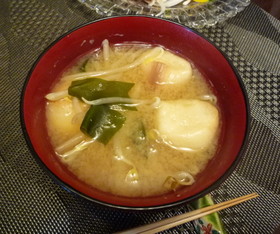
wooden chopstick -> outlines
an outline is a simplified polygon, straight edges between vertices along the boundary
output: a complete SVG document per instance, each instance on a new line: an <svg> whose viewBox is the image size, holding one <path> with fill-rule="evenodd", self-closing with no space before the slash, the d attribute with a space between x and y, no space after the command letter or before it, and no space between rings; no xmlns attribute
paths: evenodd
<svg viewBox="0 0 280 234"><path fill-rule="evenodd" d="M227 201L217 204L199 209L183 214L169 218L150 224L138 227L121 232L117 232L120 234L134 234L138 233L145 234L150 234L160 232L182 224L200 218L204 216L221 210L238 204L257 197L260 195L253 193L248 195L247 195Z"/></svg>

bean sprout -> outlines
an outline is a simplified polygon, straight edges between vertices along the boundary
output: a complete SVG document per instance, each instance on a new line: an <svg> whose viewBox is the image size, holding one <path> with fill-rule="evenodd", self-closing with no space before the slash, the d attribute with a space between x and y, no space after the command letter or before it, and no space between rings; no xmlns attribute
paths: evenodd
<svg viewBox="0 0 280 234"><path fill-rule="evenodd" d="M103 51L103 56L105 61L108 61L110 55L110 51L109 42L106 38L105 41L104 39L102 43Z"/></svg>
<svg viewBox="0 0 280 234"><path fill-rule="evenodd" d="M217 97L213 95L204 95L200 97L200 99L205 101L209 101L215 104L217 103Z"/></svg>
<svg viewBox="0 0 280 234"><path fill-rule="evenodd" d="M71 150L66 152L67 153L61 154L57 153L59 157L66 158L74 154L87 148L88 148L88 146L96 141L96 138L93 138L89 140L84 140L78 144L72 149Z"/></svg>
<svg viewBox="0 0 280 234"><path fill-rule="evenodd" d="M47 95L44 97L50 101L56 101L60 99L64 98L68 96L68 90L62 90L64 91L60 91L47 94Z"/></svg>
<svg viewBox="0 0 280 234"><path fill-rule="evenodd" d="M89 101L84 98L81 99L87 104L92 105L100 105L107 104L120 103L125 106L137 106L141 105L150 104L154 107L158 107L160 103L160 98L158 97L156 97L151 100L143 100L127 98L119 97L110 97L106 98L102 98L91 101Z"/></svg>
<svg viewBox="0 0 280 234"><path fill-rule="evenodd" d="M90 72L84 72L71 75L70 75L63 77L63 80L79 80L87 78L92 78L107 75L114 74L127 71L136 67L146 62L150 62L160 57L161 57L164 52L163 48L159 47L154 47L150 52L142 54L140 57L130 64L126 65L122 67L116 68L109 70L100 71Z"/></svg>
<svg viewBox="0 0 280 234"><path fill-rule="evenodd" d="M120 143L118 139L117 138L114 142L115 157L114 157L116 160L124 162L126 164L132 168L128 171L128 172L125 178L125 180L127 183L138 184L139 178L138 172L136 168L136 167L133 162L132 162L126 158L125 157L121 147Z"/></svg>
<svg viewBox="0 0 280 234"><path fill-rule="evenodd" d="M84 134L79 134L71 138L65 142L61 145L56 148L56 151L59 152L63 152L67 150L69 148L73 147L77 144L81 142L85 137Z"/></svg>

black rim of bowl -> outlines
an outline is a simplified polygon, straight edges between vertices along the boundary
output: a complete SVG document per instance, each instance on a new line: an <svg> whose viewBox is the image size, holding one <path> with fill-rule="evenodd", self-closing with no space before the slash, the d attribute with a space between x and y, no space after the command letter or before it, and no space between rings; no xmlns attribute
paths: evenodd
<svg viewBox="0 0 280 234"><path fill-rule="evenodd" d="M108 207L129 210L145 210L143 211L151 210L168 208L178 206L184 203L188 203L201 197L216 189L221 183L225 181L228 177L234 170L238 164L244 154L244 152L248 143L248 138L250 126L250 108L248 99L248 95L243 82L237 70L234 66L231 61L226 54L222 51L211 41L202 34L197 31L193 29L173 21L165 19L158 18L150 16L140 15L126 15L124 16L113 16L91 21L84 24L79 25L70 30L66 33L62 35L52 42L38 57L33 64L26 78L22 89L20 101L20 116L21 126L23 133L25 139L29 149L36 161L40 166L48 175L51 178L66 191L71 192L80 196L97 204L102 205ZM43 56L59 41L66 36L79 29L85 26L102 21L115 18L124 18L124 17L147 18L151 18L157 20L165 21L176 25L193 32L201 37L213 46L221 53L228 63L233 71L236 77L243 94L246 108L246 127L243 141L239 151L234 161L225 173L217 180L212 184L202 191L195 195L175 202L161 205L149 206L127 206L114 204L106 202L96 199L81 192L75 189L70 185L64 182L57 176L44 164L35 150L30 139L25 126L24 115L24 99L26 88L28 84L30 78L37 65Z"/></svg>

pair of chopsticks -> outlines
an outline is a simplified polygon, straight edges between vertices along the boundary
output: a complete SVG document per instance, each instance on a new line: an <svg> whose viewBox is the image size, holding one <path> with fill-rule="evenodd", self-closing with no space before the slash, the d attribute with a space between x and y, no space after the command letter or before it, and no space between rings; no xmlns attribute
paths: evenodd
<svg viewBox="0 0 280 234"><path fill-rule="evenodd" d="M145 234L150 234L155 233L169 229L187 222L189 222L202 217L209 214L213 213L238 204L257 197L260 195L253 193L248 195L247 195L227 201L217 204L199 209L180 215L176 216L166 219L150 224L138 227L128 230L121 232L117 232L120 234L134 234L138 233Z"/></svg>

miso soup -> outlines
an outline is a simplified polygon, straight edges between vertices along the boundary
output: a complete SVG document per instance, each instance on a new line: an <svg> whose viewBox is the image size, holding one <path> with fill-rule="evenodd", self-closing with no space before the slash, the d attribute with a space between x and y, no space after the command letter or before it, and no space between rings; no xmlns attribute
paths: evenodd
<svg viewBox="0 0 280 234"><path fill-rule="evenodd" d="M100 190L118 195L132 197L142 197L163 194L196 183L196 177L205 167L216 151L219 134L220 122L219 110L216 104L216 98L204 78L192 63L179 55L164 48L136 42L110 45L108 41L104 40L100 48L81 58L74 66L67 70L58 82L47 96L46 112L48 133L57 156L80 180Z"/></svg>

